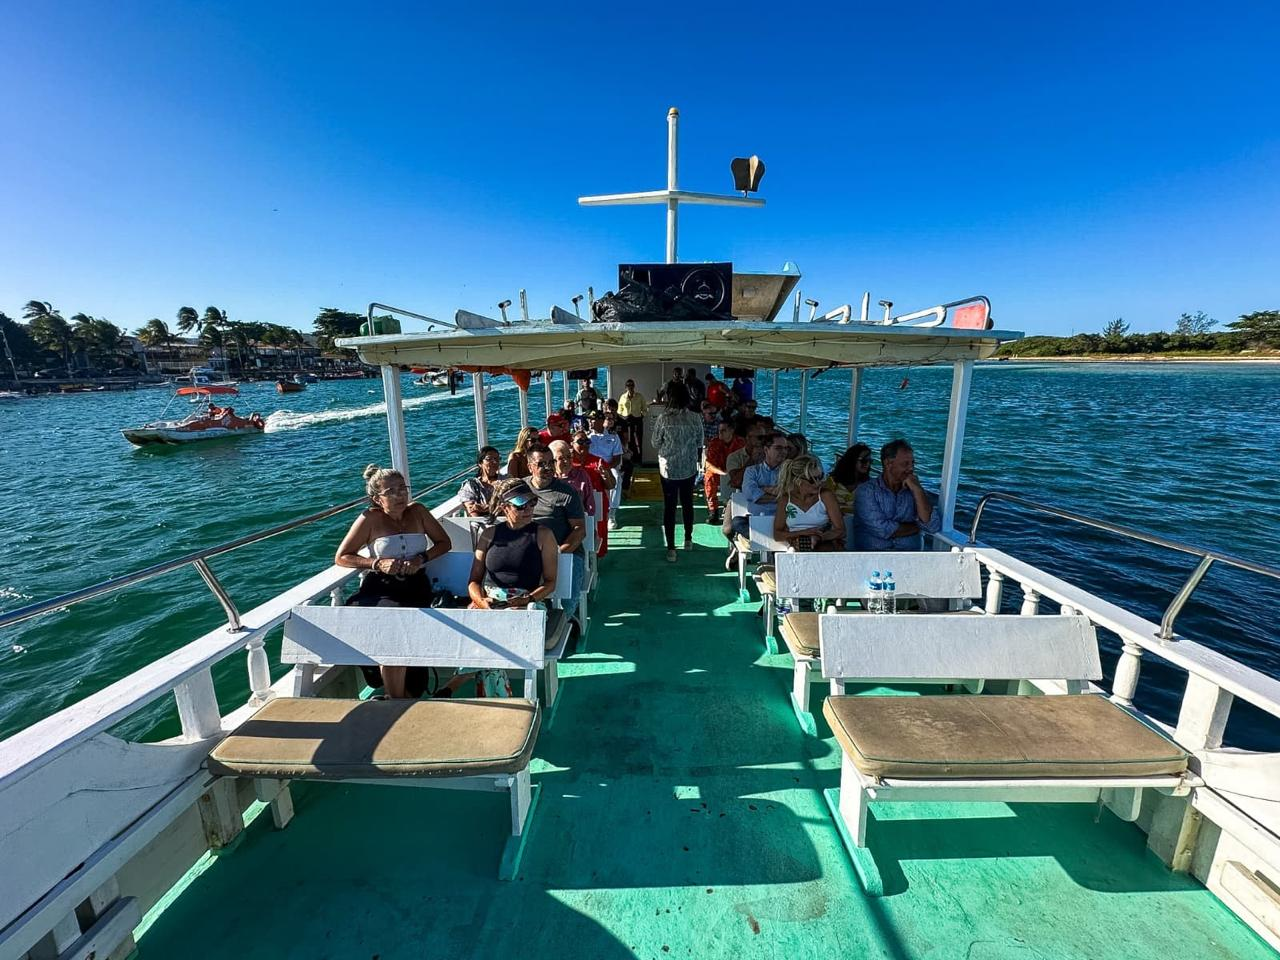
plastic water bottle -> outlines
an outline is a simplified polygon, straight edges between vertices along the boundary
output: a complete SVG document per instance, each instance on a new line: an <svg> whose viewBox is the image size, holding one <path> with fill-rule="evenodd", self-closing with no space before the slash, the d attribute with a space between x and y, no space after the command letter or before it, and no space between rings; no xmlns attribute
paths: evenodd
<svg viewBox="0 0 1280 960"><path fill-rule="evenodd" d="M873 570L868 581L869 592L868 599L868 612L872 614L879 614L884 612L884 600L883 581L879 570Z"/></svg>
<svg viewBox="0 0 1280 960"><path fill-rule="evenodd" d="M896 584L891 571L886 571L884 576L883 585L883 590L884 596L883 600L884 612L890 614L896 614Z"/></svg>

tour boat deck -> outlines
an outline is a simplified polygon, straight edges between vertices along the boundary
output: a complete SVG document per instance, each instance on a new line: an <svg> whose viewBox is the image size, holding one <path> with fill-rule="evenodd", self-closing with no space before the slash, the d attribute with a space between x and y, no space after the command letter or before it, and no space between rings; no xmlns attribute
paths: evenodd
<svg viewBox="0 0 1280 960"><path fill-rule="evenodd" d="M297 816L284 832L259 816L230 851L203 860L152 916L138 944L141 958L266 957L703 957L1066 958L1271 958L1272 950L1195 880L1171 873L1146 849L1144 833L1091 805L969 804L906 805L877 811L868 838L885 875L885 897L870 900L858 885L821 792L839 784L839 751L817 710L819 739L800 732L789 702L789 656L761 656L758 603L736 604L734 574L725 574L719 529L699 524L697 549L665 562L656 504L624 505L621 529L612 533L585 651L567 660L553 725L541 734L532 771L540 792L518 878L502 883L496 874L510 819L506 795L386 786L294 784Z"/></svg>

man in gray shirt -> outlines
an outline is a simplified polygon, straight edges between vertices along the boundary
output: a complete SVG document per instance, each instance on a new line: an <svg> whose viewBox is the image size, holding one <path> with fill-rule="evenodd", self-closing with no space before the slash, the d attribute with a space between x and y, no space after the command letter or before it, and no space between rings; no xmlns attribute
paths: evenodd
<svg viewBox="0 0 1280 960"><path fill-rule="evenodd" d="M555 476L554 459L548 447L540 443L529 446L527 457L531 472L528 482L537 500L534 509L533 521L550 529L559 545L560 552L571 555L573 559L573 581L571 599L564 602L565 615L572 617L576 612L579 595L585 582L585 567L586 557L584 543L586 531L585 511L580 497L569 483Z"/></svg>

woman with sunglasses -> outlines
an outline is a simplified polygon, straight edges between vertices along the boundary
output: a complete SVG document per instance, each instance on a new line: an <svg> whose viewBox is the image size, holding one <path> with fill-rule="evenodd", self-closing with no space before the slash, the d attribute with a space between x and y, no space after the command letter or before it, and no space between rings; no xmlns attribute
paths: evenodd
<svg viewBox="0 0 1280 960"><path fill-rule="evenodd" d="M460 490L462 505L468 517L486 517L490 515L489 504L495 483L501 479L501 456L499 450L491 445L479 448L476 461L477 475L464 481Z"/></svg>
<svg viewBox="0 0 1280 960"><path fill-rule="evenodd" d="M871 479L872 452L868 445L861 443L855 443L837 460L824 484L824 489L834 493L842 513L853 514L853 499L857 487Z"/></svg>
<svg viewBox="0 0 1280 960"><path fill-rule="evenodd" d="M439 522L422 504L411 501L407 485L401 472L370 465L363 471L371 506L358 516L337 549L334 562L339 566L367 571L358 590L347 604L357 606L430 607L432 600L431 582L425 570L428 562L450 551L450 538ZM425 690L427 668L413 668L410 678L405 667L381 667L377 674L370 667L365 679L373 686L381 685L388 698L418 697Z"/></svg>
<svg viewBox="0 0 1280 960"><path fill-rule="evenodd" d="M532 522L537 496L524 479L513 478L500 481L496 486L492 502L495 523L482 531L475 550L468 587L472 607L478 609L523 608L549 597L556 588L559 550L555 537L548 527Z"/></svg>
<svg viewBox="0 0 1280 960"><path fill-rule="evenodd" d="M789 549L806 551L813 550L838 550L843 548L845 533L844 521L834 494L820 489L824 479L822 466L815 456L804 454L788 460L783 464L779 474L777 508L774 519L774 538L789 543Z"/></svg>

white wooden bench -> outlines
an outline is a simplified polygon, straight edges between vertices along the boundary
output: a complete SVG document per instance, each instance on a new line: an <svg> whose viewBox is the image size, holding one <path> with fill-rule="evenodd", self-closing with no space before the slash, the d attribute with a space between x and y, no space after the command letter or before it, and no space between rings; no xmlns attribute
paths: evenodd
<svg viewBox="0 0 1280 960"><path fill-rule="evenodd" d="M773 534L774 515L750 515L749 520L749 537L745 538L735 534L734 543L737 553L739 602L748 602L751 598L746 586L746 567L749 554L757 557L759 562L766 562L769 556L779 551L786 551L788 544L775 538Z"/></svg>
<svg viewBox="0 0 1280 960"><path fill-rule="evenodd" d="M541 671L543 678L543 702L550 712L558 695L558 664L565 656L570 635L570 622L558 609L549 612L545 642L545 660ZM467 597L474 550L469 546L464 549L456 548L430 562L426 568L435 588L446 590L459 597ZM571 598L572 557L559 553L558 558L556 590L548 598L557 605ZM544 721L550 728L554 714L549 712ZM456 524L448 528L452 536L458 528Z"/></svg>
<svg viewBox="0 0 1280 960"><path fill-rule="evenodd" d="M1187 754L1178 745L1102 695L1070 692L1056 696L831 696L823 709L842 751L840 789L823 791L863 885L871 896L883 894L882 878L867 845L868 802L1106 802L1125 819L1137 819L1144 789L1188 793ZM823 676L839 681L894 677L931 683L958 676L980 676L996 679L1061 678L1071 692L1102 676L1095 632L1087 618L1070 616L971 616L956 614L921 617L821 616ZM892 636L885 636L882 621L893 620Z"/></svg>
<svg viewBox="0 0 1280 960"><path fill-rule="evenodd" d="M295 697L274 697L227 737L209 754L208 769L215 775L252 777L258 799L270 803L275 826L284 828L294 813L288 783L296 779L397 784L510 793L511 833L502 857L499 876L507 880L516 874L537 792L527 770L541 724L541 710L535 695L535 672L544 662L544 610L466 610L303 606L294 608L285 624L281 660L296 665ZM317 669L335 664L520 670L524 677L522 698L402 700L352 700L312 696Z"/></svg>
<svg viewBox="0 0 1280 960"><path fill-rule="evenodd" d="M964 604L981 595L980 566L975 555L968 552L891 552L778 553L770 576L778 597L790 600L813 599L866 599L868 581L873 571L893 570L896 581L905 587L899 599L944 601ZM818 613L791 612L781 619L780 632L793 660L792 704L801 728L812 736L816 729L810 706L810 683L821 675ZM777 647L773 637L773 599L766 600L766 646Z"/></svg>

